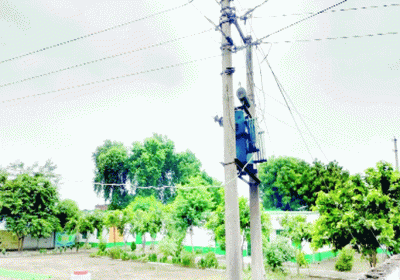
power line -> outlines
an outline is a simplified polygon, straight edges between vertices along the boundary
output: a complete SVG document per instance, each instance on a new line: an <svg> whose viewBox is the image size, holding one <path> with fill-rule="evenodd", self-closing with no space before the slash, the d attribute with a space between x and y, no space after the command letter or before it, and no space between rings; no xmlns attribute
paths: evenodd
<svg viewBox="0 0 400 280"><path fill-rule="evenodd" d="M8 59L1 61L0 64L27 56L36 53L61 46L67 44L83 39L102 33L108 31L128 25L134 23L153 17L159 15L173 11L184 7L188 5L194 1L195 0L189 0L189 2L160 12L149 15L145 17L124 23L107 28L93 33L87 34L83 36L56 44L37 50L21 55Z"/></svg>
<svg viewBox="0 0 400 280"><path fill-rule="evenodd" d="M363 10L377 8L397 7L399 7L400 5L400 4L386 4L388 5L372 6L368 6L353 8L342 9L334 10L330 10L329 12L338 12L350 11ZM253 17L257 19L269 17L282 17L291 16L310 15L317 13L315 12L308 12L306 13L294 13L290 14L274 15L267 15L263 17ZM327 11L324 13L328 12L328 11Z"/></svg>
<svg viewBox="0 0 400 280"><path fill-rule="evenodd" d="M85 86L111 81L117 79L124 78L137 75L153 72L170 68L172 68L188 64L213 58L222 56L220 55L222 54L218 55L217 55L199 59L181 63L161 67L128 74L125 74L121 76L112 77L110 78L96 81L78 85L76 86L72 86L42 93L25 96L23 97L6 100L2 100L1 103L11 102L14 101L37 96L48 94L62 91Z"/></svg>
<svg viewBox="0 0 400 280"><path fill-rule="evenodd" d="M280 91L285 101L287 107L297 128L298 131L305 145L308 152L312 159L312 161L314 161L314 157L312 155L308 145L306 142L302 132L301 131L294 117L292 110L291 110L289 105L284 94L284 91L275 74L268 61L267 59L266 61L272 73Z"/></svg>
<svg viewBox="0 0 400 280"><path fill-rule="evenodd" d="M305 42L316 42L326 40L348 39L360 38L367 37L379 36L390 35L395 35L400 34L397 32L389 32L385 33L368 34L362 35L354 35L350 36L332 37L320 38L312 39L297 40L287 41L283 41L269 42L271 41L266 42L262 42L260 43L267 44L275 44L286 43Z"/></svg>
<svg viewBox="0 0 400 280"><path fill-rule="evenodd" d="M344 0L340 2L327 8L322 10L303 19L293 23L276 31L265 36L257 40L257 43L261 43L262 40L272 35L276 34L293 26L298 24L315 16L325 12L333 8L346 2L348 1L346 0Z"/></svg>
<svg viewBox="0 0 400 280"><path fill-rule="evenodd" d="M0 88L3 87L20 83L26 81L57 73L79 67L88 65L89 64L98 62L106 60L111 58L115 58L121 56L148 49L178 41L184 39L205 33L210 31L214 29L209 29L201 32L189 35L175 39L151 45L146 46L141 48L118 54L116 54L105 57L99 59L86 62L72 66L57 70L46 73L28 78L20 80L5 84L0 84Z"/></svg>

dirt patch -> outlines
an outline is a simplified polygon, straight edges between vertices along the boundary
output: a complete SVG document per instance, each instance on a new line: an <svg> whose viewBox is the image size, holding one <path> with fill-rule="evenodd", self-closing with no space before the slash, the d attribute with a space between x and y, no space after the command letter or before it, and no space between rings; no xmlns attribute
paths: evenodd
<svg viewBox="0 0 400 280"><path fill-rule="evenodd" d="M42 255L25 253L24 255L11 254L7 257L0 258L1 267L5 269L23 271L44 274L54 276L50 279L70 279L74 270L88 270L91 274L91 280L119 279L123 280L127 279L131 280L164 279L194 279L198 280L203 279L212 279L219 280L226 279L224 272L220 271L193 269L170 265L149 263L142 263L131 261L113 260L107 257L95 258L89 258L90 251L86 252L72 253L65 253L57 255ZM1 279L11 279L9 278L0 278Z"/></svg>

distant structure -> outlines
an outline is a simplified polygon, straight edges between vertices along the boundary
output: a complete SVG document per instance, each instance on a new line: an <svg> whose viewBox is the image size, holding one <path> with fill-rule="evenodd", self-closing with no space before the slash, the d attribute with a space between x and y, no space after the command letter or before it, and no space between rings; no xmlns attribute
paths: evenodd
<svg viewBox="0 0 400 280"><path fill-rule="evenodd" d="M397 146L397 140L395 136L393 140L394 142L394 150L392 150L396 153L395 154L396 170L399 171L398 162L398 156L397 151L398 153Z"/></svg>
<svg viewBox="0 0 400 280"><path fill-rule="evenodd" d="M105 205L95 205L95 210L99 210L106 211L108 208L108 204L103 204Z"/></svg>

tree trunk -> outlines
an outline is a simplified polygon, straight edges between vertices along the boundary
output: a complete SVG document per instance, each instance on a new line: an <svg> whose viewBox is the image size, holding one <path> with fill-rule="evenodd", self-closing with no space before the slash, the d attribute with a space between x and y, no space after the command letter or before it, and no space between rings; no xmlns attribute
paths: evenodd
<svg viewBox="0 0 400 280"><path fill-rule="evenodd" d="M243 271L245 268L244 264L243 249L245 239L245 235L244 233L241 245L241 253L242 267Z"/></svg>
<svg viewBox="0 0 400 280"><path fill-rule="evenodd" d="M145 248L146 242L145 233L142 233L142 248L144 254L145 252Z"/></svg>
<svg viewBox="0 0 400 280"><path fill-rule="evenodd" d="M372 267L376 267L377 261L377 254L376 252L372 252L374 253L370 254L370 266Z"/></svg>
<svg viewBox="0 0 400 280"><path fill-rule="evenodd" d="M190 229L191 243L192 249L192 253L194 253L193 240L193 226L191 226Z"/></svg>

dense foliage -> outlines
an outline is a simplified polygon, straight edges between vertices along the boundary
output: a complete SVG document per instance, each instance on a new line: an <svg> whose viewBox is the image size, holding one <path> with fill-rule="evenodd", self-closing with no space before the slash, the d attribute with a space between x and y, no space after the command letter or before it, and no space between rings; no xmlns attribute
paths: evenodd
<svg viewBox="0 0 400 280"><path fill-rule="evenodd" d="M351 176L349 180L343 183L336 184L335 188L328 193L320 192L314 209L320 213L320 217L317 221L313 234L313 247L318 248L324 245L332 244L336 250L341 249L347 245L352 243L353 248L369 258L371 266L375 266L377 250L382 244L398 253L400 238L398 229L400 225L399 212L400 187L399 182L400 176L398 172L394 172L390 164L383 162L378 162L376 168L370 168L366 170L364 178L359 175Z"/></svg>

